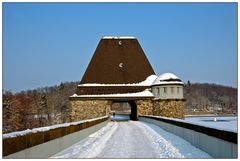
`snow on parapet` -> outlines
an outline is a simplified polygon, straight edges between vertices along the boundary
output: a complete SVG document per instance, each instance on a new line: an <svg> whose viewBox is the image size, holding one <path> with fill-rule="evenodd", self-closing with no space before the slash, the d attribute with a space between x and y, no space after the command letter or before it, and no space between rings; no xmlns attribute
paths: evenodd
<svg viewBox="0 0 240 161"><path fill-rule="evenodd" d="M101 38L104 39L137 39L135 37L131 36L118 36L120 37L116 36L105 36Z"/></svg>
<svg viewBox="0 0 240 161"><path fill-rule="evenodd" d="M97 98L96 97L100 98L98 97L102 98L100 97L119 97L117 98L122 97L154 97L154 96L149 90L145 90L145 91L134 93L123 93L119 94L121 93L117 94L107 94L91 95L79 95L75 94L69 97L77 97L81 98L82 97L84 98L89 97L93 98L93 97Z"/></svg>
<svg viewBox="0 0 240 161"><path fill-rule="evenodd" d="M104 84L94 83L80 84L77 86L151 86L154 81L157 77L156 75L151 75L147 77L146 80L143 81L138 83L134 83L122 84Z"/></svg>
<svg viewBox="0 0 240 161"><path fill-rule="evenodd" d="M72 125L77 125L85 122L89 122L94 121L100 119L106 118L109 116L102 116L104 117L92 118L94 119L83 120L75 122L66 123L54 125L44 127L34 128L30 130L30 129L25 130L21 131L11 132L12 133L3 134L3 139L16 137L18 136L22 136L27 134L40 132L49 131L49 130L58 128L62 127L66 127Z"/></svg>

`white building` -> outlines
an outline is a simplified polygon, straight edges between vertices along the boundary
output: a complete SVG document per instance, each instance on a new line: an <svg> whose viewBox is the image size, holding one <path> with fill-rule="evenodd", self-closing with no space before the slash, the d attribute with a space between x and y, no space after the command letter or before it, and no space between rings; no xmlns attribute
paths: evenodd
<svg viewBox="0 0 240 161"><path fill-rule="evenodd" d="M156 79L155 80L152 85L152 92L156 100L157 99L183 99L183 83L180 78L179 78L175 75L171 73L165 73L161 75Z"/></svg>

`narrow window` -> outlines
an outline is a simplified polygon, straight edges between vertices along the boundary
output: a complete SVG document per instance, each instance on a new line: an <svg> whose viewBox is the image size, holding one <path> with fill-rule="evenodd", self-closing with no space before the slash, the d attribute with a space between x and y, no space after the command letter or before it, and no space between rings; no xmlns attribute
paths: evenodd
<svg viewBox="0 0 240 161"><path fill-rule="evenodd" d="M179 87L177 87L177 92L179 95Z"/></svg>
<svg viewBox="0 0 240 161"><path fill-rule="evenodd" d="M171 92L173 95L174 91L174 88L172 86L171 88Z"/></svg>
<svg viewBox="0 0 240 161"><path fill-rule="evenodd" d="M158 92L156 93L160 94L160 88L157 88Z"/></svg>
<svg viewBox="0 0 240 161"><path fill-rule="evenodd" d="M164 87L164 92L166 95L167 91L167 87Z"/></svg>

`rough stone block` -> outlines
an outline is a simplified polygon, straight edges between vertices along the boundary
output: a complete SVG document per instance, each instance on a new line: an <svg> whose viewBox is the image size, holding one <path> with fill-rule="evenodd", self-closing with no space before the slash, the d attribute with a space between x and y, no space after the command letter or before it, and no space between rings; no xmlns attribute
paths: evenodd
<svg viewBox="0 0 240 161"><path fill-rule="evenodd" d="M169 99L171 100L153 100L153 115L159 116L170 117L179 118L183 118L184 116L184 101L180 100L173 100Z"/></svg>

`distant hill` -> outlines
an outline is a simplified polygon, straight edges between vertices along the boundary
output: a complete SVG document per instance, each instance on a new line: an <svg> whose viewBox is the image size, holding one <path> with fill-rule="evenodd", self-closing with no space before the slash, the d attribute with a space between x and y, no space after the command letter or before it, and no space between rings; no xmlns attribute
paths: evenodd
<svg viewBox="0 0 240 161"><path fill-rule="evenodd" d="M3 91L3 133L27 129L55 124L60 123L68 122L68 97L74 94L79 83L80 82L68 82L50 87L39 88L34 90L30 90L24 91L14 94L8 91ZM192 84L189 81L184 87L184 96L186 99L186 106L185 110L187 114L198 113L202 112L203 113L236 113L237 109L237 89L213 84L202 84L198 83Z"/></svg>
<svg viewBox="0 0 240 161"><path fill-rule="evenodd" d="M191 114L205 112L214 113L225 114L232 113L236 114L237 112L237 88L234 88L220 85L203 83L205 84L200 83L196 83L192 84L189 81L184 87L184 97L186 98L185 109L185 113L187 114Z"/></svg>

